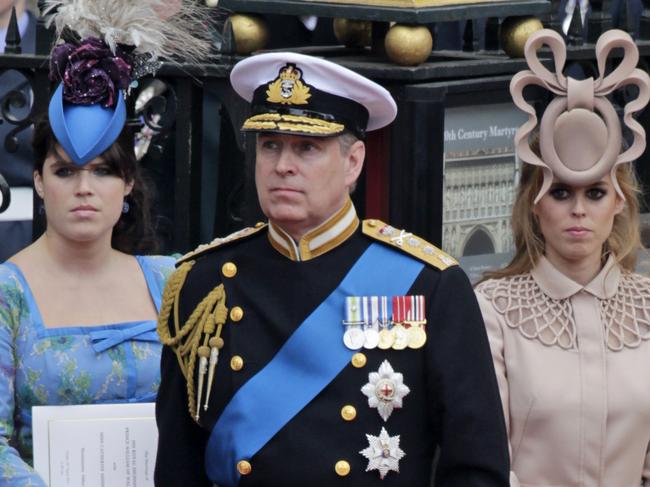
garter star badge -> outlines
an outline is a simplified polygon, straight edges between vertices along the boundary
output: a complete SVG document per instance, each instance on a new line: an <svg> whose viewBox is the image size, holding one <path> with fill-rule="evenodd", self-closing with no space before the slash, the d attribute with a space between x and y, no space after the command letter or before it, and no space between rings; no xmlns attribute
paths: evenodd
<svg viewBox="0 0 650 487"><path fill-rule="evenodd" d="M389 471L394 471L399 473L399 460L407 454L399 447L400 435L390 437L385 428L383 426L379 436L365 434L369 442L369 446L363 450L358 452L368 460L368 465L365 471L378 470L382 481Z"/></svg>
<svg viewBox="0 0 650 487"><path fill-rule="evenodd" d="M308 103L308 100L311 96L310 91L310 87L301 81L302 75L302 71L292 63L287 63L280 71L278 77L268 85L267 93L267 102L291 105L304 105Z"/></svg>
<svg viewBox="0 0 650 487"><path fill-rule="evenodd" d="M403 404L403 399L410 391L409 387L403 383L403 375L394 371L388 360L384 360L377 372L371 372L369 375L369 382L361 388L361 392L368 397L368 403L371 408L377 408L379 414L386 423L395 408L401 408Z"/></svg>

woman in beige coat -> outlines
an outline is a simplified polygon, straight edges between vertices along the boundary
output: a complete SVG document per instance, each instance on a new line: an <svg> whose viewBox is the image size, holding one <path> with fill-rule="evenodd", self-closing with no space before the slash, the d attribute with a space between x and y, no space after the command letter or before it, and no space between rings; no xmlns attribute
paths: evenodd
<svg viewBox="0 0 650 487"><path fill-rule="evenodd" d="M529 121L521 127L515 139L518 156L525 162L512 218L516 252L508 267L488 274L475 289L488 331L510 441L512 470L511 485L526 487L650 487L650 280L633 272L640 244L638 192L631 161L643 152L646 134L630 116L648 103L650 78L635 67L639 56L631 38L620 30L603 34L595 49L602 74L607 55L613 47L624 47L626 56L614 72L597 80L577 81L562 76L565 48L561 37L550 31L542 31L532 36L525 49L530 69L515 76L511 85L514 102L529 114ZM624 121L635 141L623 152L620 123L605 95L625 84L637 85L640 95L626 106ZM534 110L522 98L523 87L532 83L544 86L557 95L545 112L538 129ZM538 62L536 52L543 43L552 48L558 73L551 73Z"/></svg>

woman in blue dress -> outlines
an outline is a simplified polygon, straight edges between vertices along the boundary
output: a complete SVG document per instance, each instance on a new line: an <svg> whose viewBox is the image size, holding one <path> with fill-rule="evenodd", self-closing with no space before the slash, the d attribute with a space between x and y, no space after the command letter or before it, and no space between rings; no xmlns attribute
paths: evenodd
<svg viewBox="0 0 650 487"><path fill-rule="evenodd" d="M154 401L158 388L161 347L155 329L164 283L173 268L173 258L144 256L152 250L152 226L148 216L151 207L134 152L134 139L126 123L126 94L137 78L154 72L161 65L157 58L165 56L192 61L209 46L189 32L201 32L192 21L199 19L192 2L149 0L114 2L107 10L105 0L58 0L49 3L55 14L47 21L56 26L58 38L50 58L50 79L58 83L50 101L46 118L36 124L34 131L34 188L42 200L48 228L40 238L0 266L0 485L4 487L46 486L32 467L32 406L45 405L99 404ZM169 15L181 15L180 20L166 22Z"/></svg>
<svg viewBox="0 0 650 487"><path fill-rule="evenodd" d="M136 5L130 0L114 0L108 10L106 0L51 0L45 10L47 25L56 27L57 39L50 57L50 80L58 82L49 103L47 117L36 123L33 143L35 160L34 189L41 198L48 228L40 238L0 266L0 487L46 486L32 467L32 406L41 405L99 404L154 401L158 388L161 347L155 329L164 283L173 268L173 258L144 256L152 251L153 233L149 216L150 202L135 155L133 135L127 124L126 93L137 86L137 79L158 70L161 57L192 62L207 54L210 44L199 34L206 31L201 11L192 0L140 0Z"/></svg>
<svg viewBox="0 0 650 487"><path fill-rule="evenodd" d="M37 162L34 174L35 189L43 201L48 228L40 238L0 266L0 486L44 486L43 482L30 466L32 446L31 407L37 405L64 405L154 401L159 382L159 364L161 348L155 331L157 315L165 280L173 268L173 258L137 255L148 250L152 233L148 217L148 199L133 152L133 140L126 129L105 152L82 165L75 164L58 142L48 122L41 122L35 128L34 145Z"/></svg>

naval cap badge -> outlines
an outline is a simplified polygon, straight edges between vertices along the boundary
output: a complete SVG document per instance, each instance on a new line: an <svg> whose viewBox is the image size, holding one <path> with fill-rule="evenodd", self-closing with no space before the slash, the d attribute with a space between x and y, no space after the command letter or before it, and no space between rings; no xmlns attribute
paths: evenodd
<svg viewBox="0 0 650 487"><path fill-rule="evenodd" d="M371 372L369 375L369 382L361 388L361 392L368 397L368 403L371 408L377 408L379 414L385 422L390 416L395 408L401 408L403 404L403 399L410 391L409 387L403 383L403 374L394 371L388 360L384 360L377 372Z"/></svg>
<svg viewBox="0 0 650 487"><path fill-rule="evenodd" d="M287 63L280 71L277 78L270 83L266 92L268 102L290 105L304 105L308 103L308 100L311 96L310 87L301 80L303 72L292 63Z"/></svg>
<svg viewBox="0 0 650 487"><path fill-rule="evenodd" d="M407 454L399 447L400 435L390 436L383 426L379 436L365 434L370 445L359 453L368 460L366 471L377 470L382 481L389 471L399 472L399 461Z"/></svg>

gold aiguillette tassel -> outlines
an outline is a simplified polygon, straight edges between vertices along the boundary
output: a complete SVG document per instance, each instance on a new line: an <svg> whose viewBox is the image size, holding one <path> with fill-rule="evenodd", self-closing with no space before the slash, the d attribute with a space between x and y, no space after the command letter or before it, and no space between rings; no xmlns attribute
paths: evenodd
<svg viewBox="0 0 650 487"><path fill-rule="evenodd" d="M208 358L210 355L210 351L209 347L205 346L200 346L198 349L198 354L200 358L199 367L198 389L197 394L197 403L195 419L198 422L200 414L200 407L202 396L203 387L205 375L207 371L208 365Z"/></svg>
<svg viewBox="0 0 650 487"><path fill-rule="evenodd" d="M209 339L210 350L209 369L208 373L208 377L207 390L205 399L204 410L207 411L214 375L215 369L218 361L219 351L224 345L224 340L220 337L213 337ZM199 403L196 410L200 407Z"/></svg>

